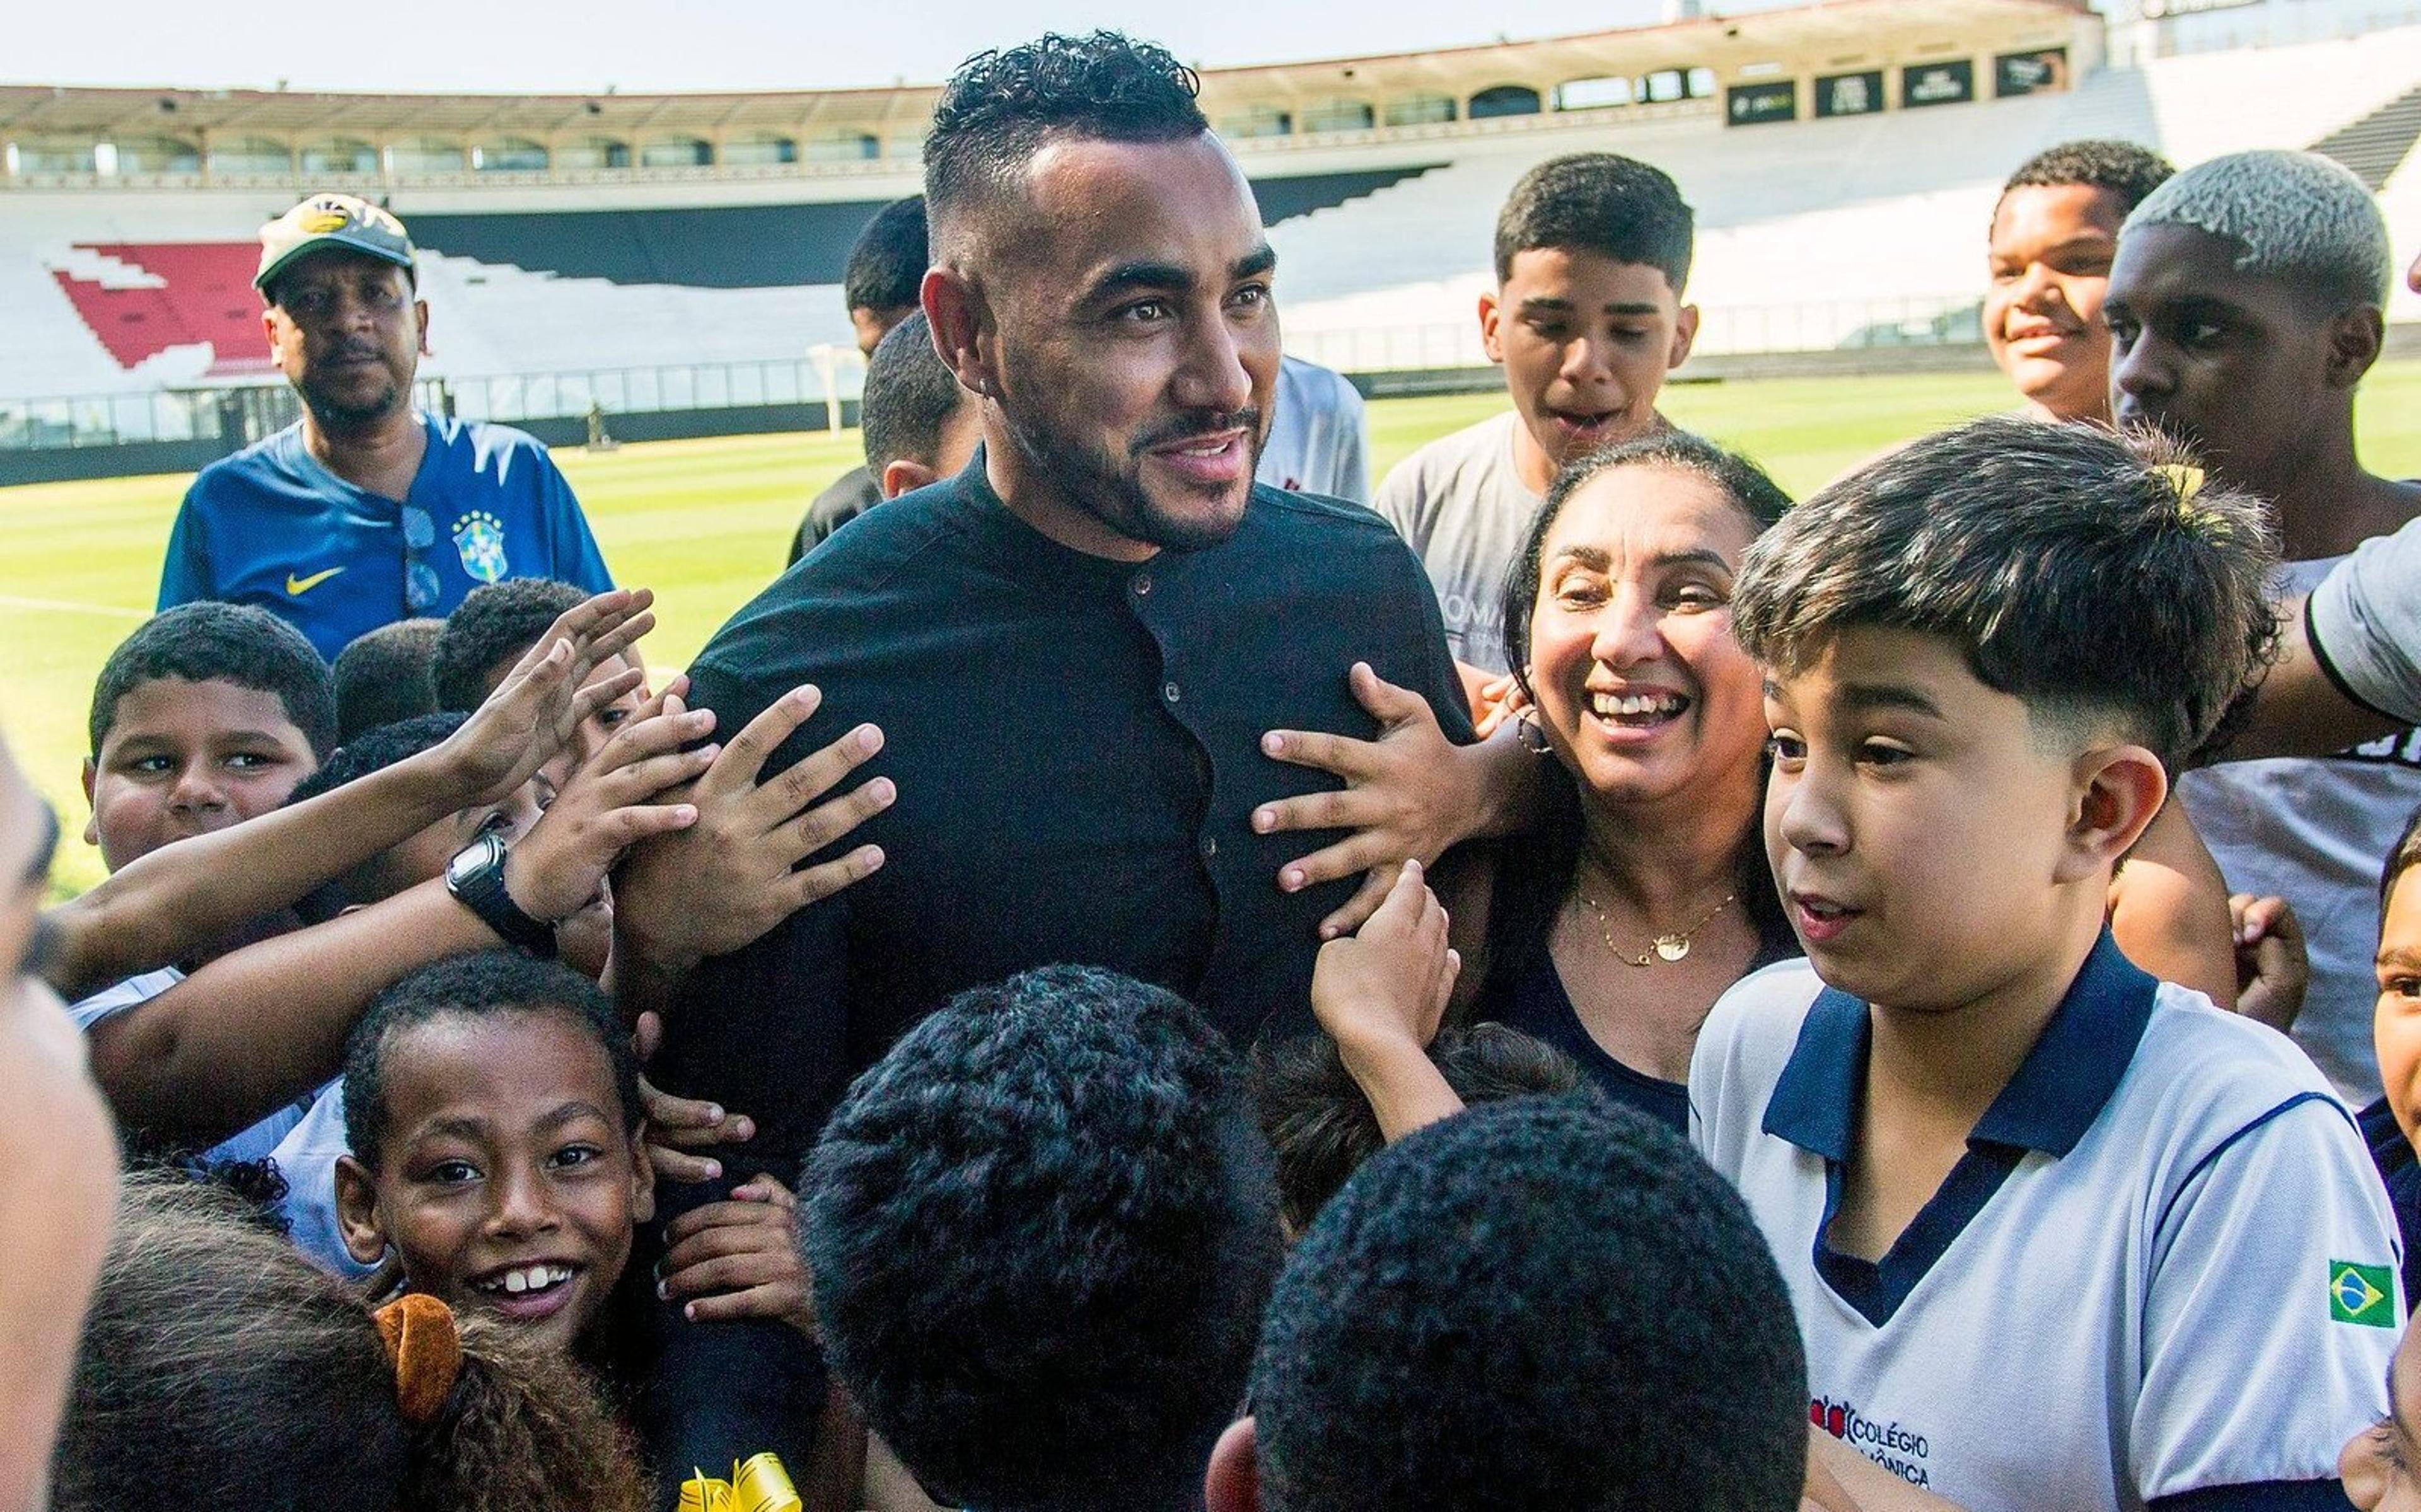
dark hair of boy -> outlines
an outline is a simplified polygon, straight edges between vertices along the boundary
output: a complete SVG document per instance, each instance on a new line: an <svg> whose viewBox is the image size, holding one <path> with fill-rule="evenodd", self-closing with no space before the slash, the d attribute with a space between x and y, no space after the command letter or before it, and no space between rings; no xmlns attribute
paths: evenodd
<svg viewBox="0 0 2421 1512"><path fill-rule="evenodd" d="M1695 216L1669 176L1646 164L1614 153L1591 152L1553 158L1528 170L1515 185L1498 215L1494 242L1495 273L1500 284L1511 277L1514 258L1523 252L1549 248L1595 252L1612 261L1654 267L1663 274L1678 297L1685 288L1694 256Z"/></svg>
<svg viewBox="0 0 2421 1512"><path fill-rule="evenodd" d="M2421 864L2421 810L2416 810L2407 822L2396 844L2392 849L2382 869L2380 886L2381 906L2383 912L2398 882L2407 871Z"/></svg>
<svg viewBox="0 0 2421 1512"><path fill-rule="evenodd" d="M1806 1370L1788 1292L1742 1199L1678 1137L1640 1114L1580 1098L1530 1098L1477 1108L1419 1131L1373 1157L1318 1218L1293 1250L1272 1299L1250 1387L1262 1506L1272 1512L1458 1512L1506 1507L1789 1512L1798 1506L1806 1454Z"/></svg>
<svg viewBox="0 0 2421 1512"><path fill-rule="evenodd" d="M435 650L445 620L424 617L400 621L376 629L353 640L338 656L333 671L339 740L350 740L369 729L439 709L432 672Z"/></svg>
<svg viewBox="0 0 2421 1512"><path fill-rule="evenodd" d="M439 709L465 712L476 709L491 691L495 678L540 639L559 616L585 601L588 593L574 585L547 579L511 579L474 589L446 618L435 649L432 671Z"/></svg>
<svg viewBox="0 0 2421 1512"><path fill-rule="evenodd" d="M2260 503L2205 478L2175 444L2155 436L2120 437L2100 428L1996 415L1923 438L1835 483L1798 507L1750 548L1735 588L1732 631L1749 655L1788 676L1821 656L1834 637L1855 627L1900 630L1944 637L1960 646L1980 682L2025 701L2037 724L2077 736L2102 727L2158 755L2172 777L2212 736L2274 649L2277 630L2263 589L2275 555Z"/></svg>
<svg viewBox="0 0 2421 1512"><path fill-rule="evenodd" d="M2121 215L2132 210L2177 171L2166 158L2136 144L2120 140L2085 139L2059 144L2038 152L2024 162L2005 180L2000 197L2023 187L2085 187L2108 193L2116 198Z"/></svg>
<svg viewBox="0 0 2421 1512"><path fill-rule="evenodd" d="M855 1083L825 1129L804 1179L801 1236L827 1358L876 1431L936 1499L993 1511L1177 1508L1195 1504L1210 1450L1240 1399L1281 1244L1272 1157L1256 1126L1250 1088L1239 1056L1195 1010L1170 992L1101 969L1058 966L963 993L914 1029Z"/></svg>
<svg viewBox="0 0 2421 1512"><path fill-rule="evenodd" d="M888 204L867 224L851 248L844 273L844 296L848 308L891 311L918 305L921 284L929 264L925 207L922 195L913 195Z"/></svg>
<svg viewBox="0 0 2421 1512"><path fill-rule="evenodd" d="M1103 30L1081 37L1048 33L1027 44L978 54L961 66L944 89L924 145L924 164L931 221L938 223L1013 183L1038 150L1054 135L1129 143L1181 142L1210 129L1196 101L1197 76L1164 49Z"/></svg>
<svg viewBox="0 0 2421 1512"><path fill-rule="evenodd" d="M1375 1113L1346 1066L1335 1041L1323 1035L1295 1038L1257 1049L1253 1063L1262 1126L1275 1155L1283 1216L1289 1231L1300 1235L1351 1177L1386 1144ZM1428 1049L1429 1057L1467 1107L1529 1095L1555 1095L1585 1091L1584 1074L1569 1055L1525 1033L1500 1023L1483 1022L1464 1028L1443 1027Z"/></svg>
<svg viewBox="0 0 2421 1512"><path fill-rule="evenodd" d="M371 728L336 748L316 771L298 783L287 801L289 804L300 803L431 749L449 738L469 718L464 712L445 711L420 715ZM295 905L295 912L307 924L319 924L335 917L348 906L370 903L387 895L381 874L383 856L373 858L346 876L318 889Z"/></svg>
<svg viewBox="0 0 2421 1512"><path fill-rule="evenodd" d="M424 1024L448 1018L483 1018L512 1014L558 1014L576 1023L593 1038L611 1067L625 1130L637 1128L643 1116L636 1061L630 1039L598 984L558 962L543 961L506 949L449 958L420 968L385 990L366 1011L347 1041L343 1076L347 1139L352 1153L371 1172L380 1171L383 1145L389 1132L384 1090L384 1055L392 1039Z"/></svg>
<svg viewBox="0 0 2421 1512"><path fill-rule="evenodd" d="M531 1512L551 1506L633 1512L647 1505L645 1482L614 1420L573 1362L534 1350L504 1324L470 1316L458 1318L461 1360L453 1384L428 1423L407 1423L398 1405L397 1368L371 1315L353 1290L251 1219L233 1194L169 1175L130 1177L86 1331L54 1472L55 1512L100 1512L130 1506L240 1507L265 1512Z"/></svg>
<svg viewBox="0 0 2421 1512"><path fill-rule="evenodd" d="M867 466L878 481L890 462L905 460L933 468L940 455L944 429L969 397L933 348L930 326L921 310L903 320L884 336L868 362L861 402L861 425Z"/></svg>
<svg viewBox="0 0 2421 1512"><path fill-rule="evenodd" d="M288 803L298 803L384 769L442 743L467 721L467 713L450 710L423 714L369 729L334 751L319 769L297 785Z"/></svg>
<svg viewBox="0 0 2421 1512"><path fill-rule="evenodd" d="M168 609L149 618L111 653L96 680L88 723L90 754L97 757L116 720L119 701L136 686L157 680L221 681L277 696L289 722L303 734L316 755L324 758L337 742L337 720L330 667L301 631L258 607L199 600Z"/></svg>

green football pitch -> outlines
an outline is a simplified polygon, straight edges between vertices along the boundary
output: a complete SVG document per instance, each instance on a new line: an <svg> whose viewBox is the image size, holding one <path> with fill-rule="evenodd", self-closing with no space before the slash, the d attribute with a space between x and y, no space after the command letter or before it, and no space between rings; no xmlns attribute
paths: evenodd
<svg viewBox="0 0 2421 1512"><path fill-rule="evenodd" d="M98 852L72 840L86 814L78 781L90 685L109 651L150 609L168 526L186 480L176 475L0 489L0 637L9 676L0 694L0 725L18 761L56 805L69 834L55 875L62 891L88 886L101 874ZM660 627L645 648L653 667L677 667L776 572L804 504L822 484L858 460L856 433L770 435L633 445L613 453L558 452L618 579L656 589ZM1663 408L1676 421L1758 457L1793 493L1802 495L1886 446L2009 403L1998 375L1984 373L1683 384L1667 389ZM2385 365L2366 382L2360 417L2365 460L2377 472L2421 475L2421 360ZM1369 409L1374 478L1420 444L1501 409L1499 395L1382 400Z"/></svg>

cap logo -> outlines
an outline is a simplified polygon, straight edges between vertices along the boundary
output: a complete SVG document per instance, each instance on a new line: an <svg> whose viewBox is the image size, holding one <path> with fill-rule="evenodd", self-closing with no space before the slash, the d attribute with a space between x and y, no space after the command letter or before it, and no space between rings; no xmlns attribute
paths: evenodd
<svg viewBox="0 0 2421 1512"><path fill-rule="evenodd" d="M340 230L350 223L350 217L341 211L320 210L301 219L300 228L308 235L322 235Z"/></svg>

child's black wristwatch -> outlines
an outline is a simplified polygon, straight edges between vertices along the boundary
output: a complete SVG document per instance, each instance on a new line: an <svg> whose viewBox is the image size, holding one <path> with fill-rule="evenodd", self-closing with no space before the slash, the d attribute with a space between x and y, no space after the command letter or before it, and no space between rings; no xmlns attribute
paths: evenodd
<svg viewBox="0 0 2421 1512"><path fill-rule="evenodd" d="M531 917L511 899L505 883L506 845L501 837L492 834L481 836L450 860L444 876L448 892L508 944L540 959L554 959L557 953L555 926Z"/></svg>

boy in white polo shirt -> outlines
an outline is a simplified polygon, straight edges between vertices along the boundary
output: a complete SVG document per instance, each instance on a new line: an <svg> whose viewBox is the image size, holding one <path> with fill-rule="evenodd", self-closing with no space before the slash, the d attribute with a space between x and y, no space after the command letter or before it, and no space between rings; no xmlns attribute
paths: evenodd
<svg viewBox="0 0 2421 1512"><path fill-rule="evenodd" d="M2394 1221L2351 1116L2288 1040L2132 968L2111 943L2103 918L2110 874L2167 798L2171 772L2213 731L2274 633L2261 600L2270 551L2257 505L2108 432L2000 418L1942 433L1875 463L1803 505L1753 548L1735 590L1734 633L1766 665L1774 762L1767 809L1768 853L1810 961L1771 967L1728 992L1703 1028L1690 1079L1695 1142L1742 1192L1782 1266L1808 1348L1811 1424L1924 1490L1970 1509L2338 1507L2337 1448L2384 1407L2382 1382L2402 1320Z"/></svg>

